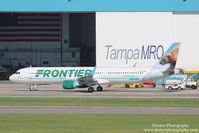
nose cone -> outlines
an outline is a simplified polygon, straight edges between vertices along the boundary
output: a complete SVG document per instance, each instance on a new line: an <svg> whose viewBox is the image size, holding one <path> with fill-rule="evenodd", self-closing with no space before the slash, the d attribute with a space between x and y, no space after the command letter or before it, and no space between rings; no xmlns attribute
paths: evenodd
<svg viewBox="0 0 199 133"><path fill-rule="evenodd" d="M9 79L11 81L15 80L14 79L14 74L10 76Z"/></svg>

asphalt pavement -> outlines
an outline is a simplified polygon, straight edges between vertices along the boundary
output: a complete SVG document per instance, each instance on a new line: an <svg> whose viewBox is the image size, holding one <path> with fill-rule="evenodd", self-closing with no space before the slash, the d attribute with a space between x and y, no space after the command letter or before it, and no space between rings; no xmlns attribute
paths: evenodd
<svg viewBox="0 0 199 133"><path fill-rule="evenodd" d="M199 114L199 108L195 108L191 107L190 108L182 107L100 107L80 106L0 106L0 113L28 113L51 114Z"/></svg>
<svg viewBox="0 0 199 133"><path fill-rule="evenodd" d="M0 97L70 97L91 98L199 98L199 89L195 90L189 89L190 88L183 90L168 90L164 88L160 87L152 88L112 88L114 87L108 88L104 88L104 91L100 92L94 91L93 93L89 93L86 88L80 88L69 90L65 90L63 89L61 84L49 85L44 85L38 86L38 91L30 91L32 92L27 91L27 86L23 84L19 84L13 83L9 81L0 81Z"/></svg>

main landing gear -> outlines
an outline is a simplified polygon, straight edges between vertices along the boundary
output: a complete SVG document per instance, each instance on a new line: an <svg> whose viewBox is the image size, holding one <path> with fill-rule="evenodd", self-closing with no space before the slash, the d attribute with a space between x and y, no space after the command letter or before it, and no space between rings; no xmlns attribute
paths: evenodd
<svg viewBox="0 0 199 133"><path fill-rule="evenodd" d="M88 90L88 92L93 92L94 90L94 88L93 87L89 87Z"/></svg>
<svg viewBox="0 0 199 133"><path fill-rule="evenodd" d="M103 87L99 85L96 89L98 91L103 91ZM94 88L90 86L88 89L88 92L93 92L94 90Z"/></svg>
<svg viewBox="0 0 199 133"><path fill-rule="evenodd" d="M28 91L37 91L37 84L28 84L27 92Z"/></svg>
<svg viewBox="0 0 199 133"><path fill-rule="evenodd" d="M97 91L103 91L103 87L101 86L99 86L95 89L97 89Z"/></svg>

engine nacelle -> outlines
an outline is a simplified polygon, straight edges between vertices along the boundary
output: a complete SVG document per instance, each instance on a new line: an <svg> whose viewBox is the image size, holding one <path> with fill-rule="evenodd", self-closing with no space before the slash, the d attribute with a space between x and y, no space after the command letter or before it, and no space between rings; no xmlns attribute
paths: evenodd
<svg viewBox="0 0 199 133"><path fill-rule="evenodd" d="M64 80L62 86L63 84L63 88L66 89L73 89L77 88L77 81L71 80Z"/></svg>

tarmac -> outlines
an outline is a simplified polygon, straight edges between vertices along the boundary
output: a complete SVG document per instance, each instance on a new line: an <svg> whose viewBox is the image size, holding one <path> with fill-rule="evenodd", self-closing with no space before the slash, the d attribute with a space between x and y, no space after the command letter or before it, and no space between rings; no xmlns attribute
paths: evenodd
<svg viewBox="0 0 199 133"><path fill-rule="evenodd" d="M193 107L187 108L182 107L184 108L177 107L179 108L171 107L100 107L80 106L0 106L0 113L32 113L37 114L35 113L44 114L180 114L194 114L198 115L199 113L199 108L191 108Z"/></svg>
<svg viewBox="0 0 199 133"><path fill-rule="evenodd" d="M89 93L86 88L80 88L68 90L63 89L61 84L48 85L44 85L38 86L38 91L27 91L27 86L23 84L17 84L10 81L0 81L0 97L68 97L89 98L199 98L199 89L193 90L188 88L184 90L168 90L164 88L160 87L152 88L116 88L110 87L112 88L106 88L101 92L94 91L93 93Z"/></svg>
<svg viewBox="0 0 199 133"><path fill-rule="evenodd" d="M23 84L17 84L10 81L0 81L0 97L56 97L91 98L199 98L199 89L194 90L190 89L180 90L168 90L159 86L155 88L112 88L114 87L108 88L104 88L104 91L100 92L94 91L93 93L89 93L86 88L80 88L69 90L64 90L61 85L56 84L54 85L44 85L38 86L38 91L27 91L27 86ZM0 113L30 113L65 114L199 114L199 108L186 107L180 108L182 107L108 107L72 106L0 106Z"/></svg>

